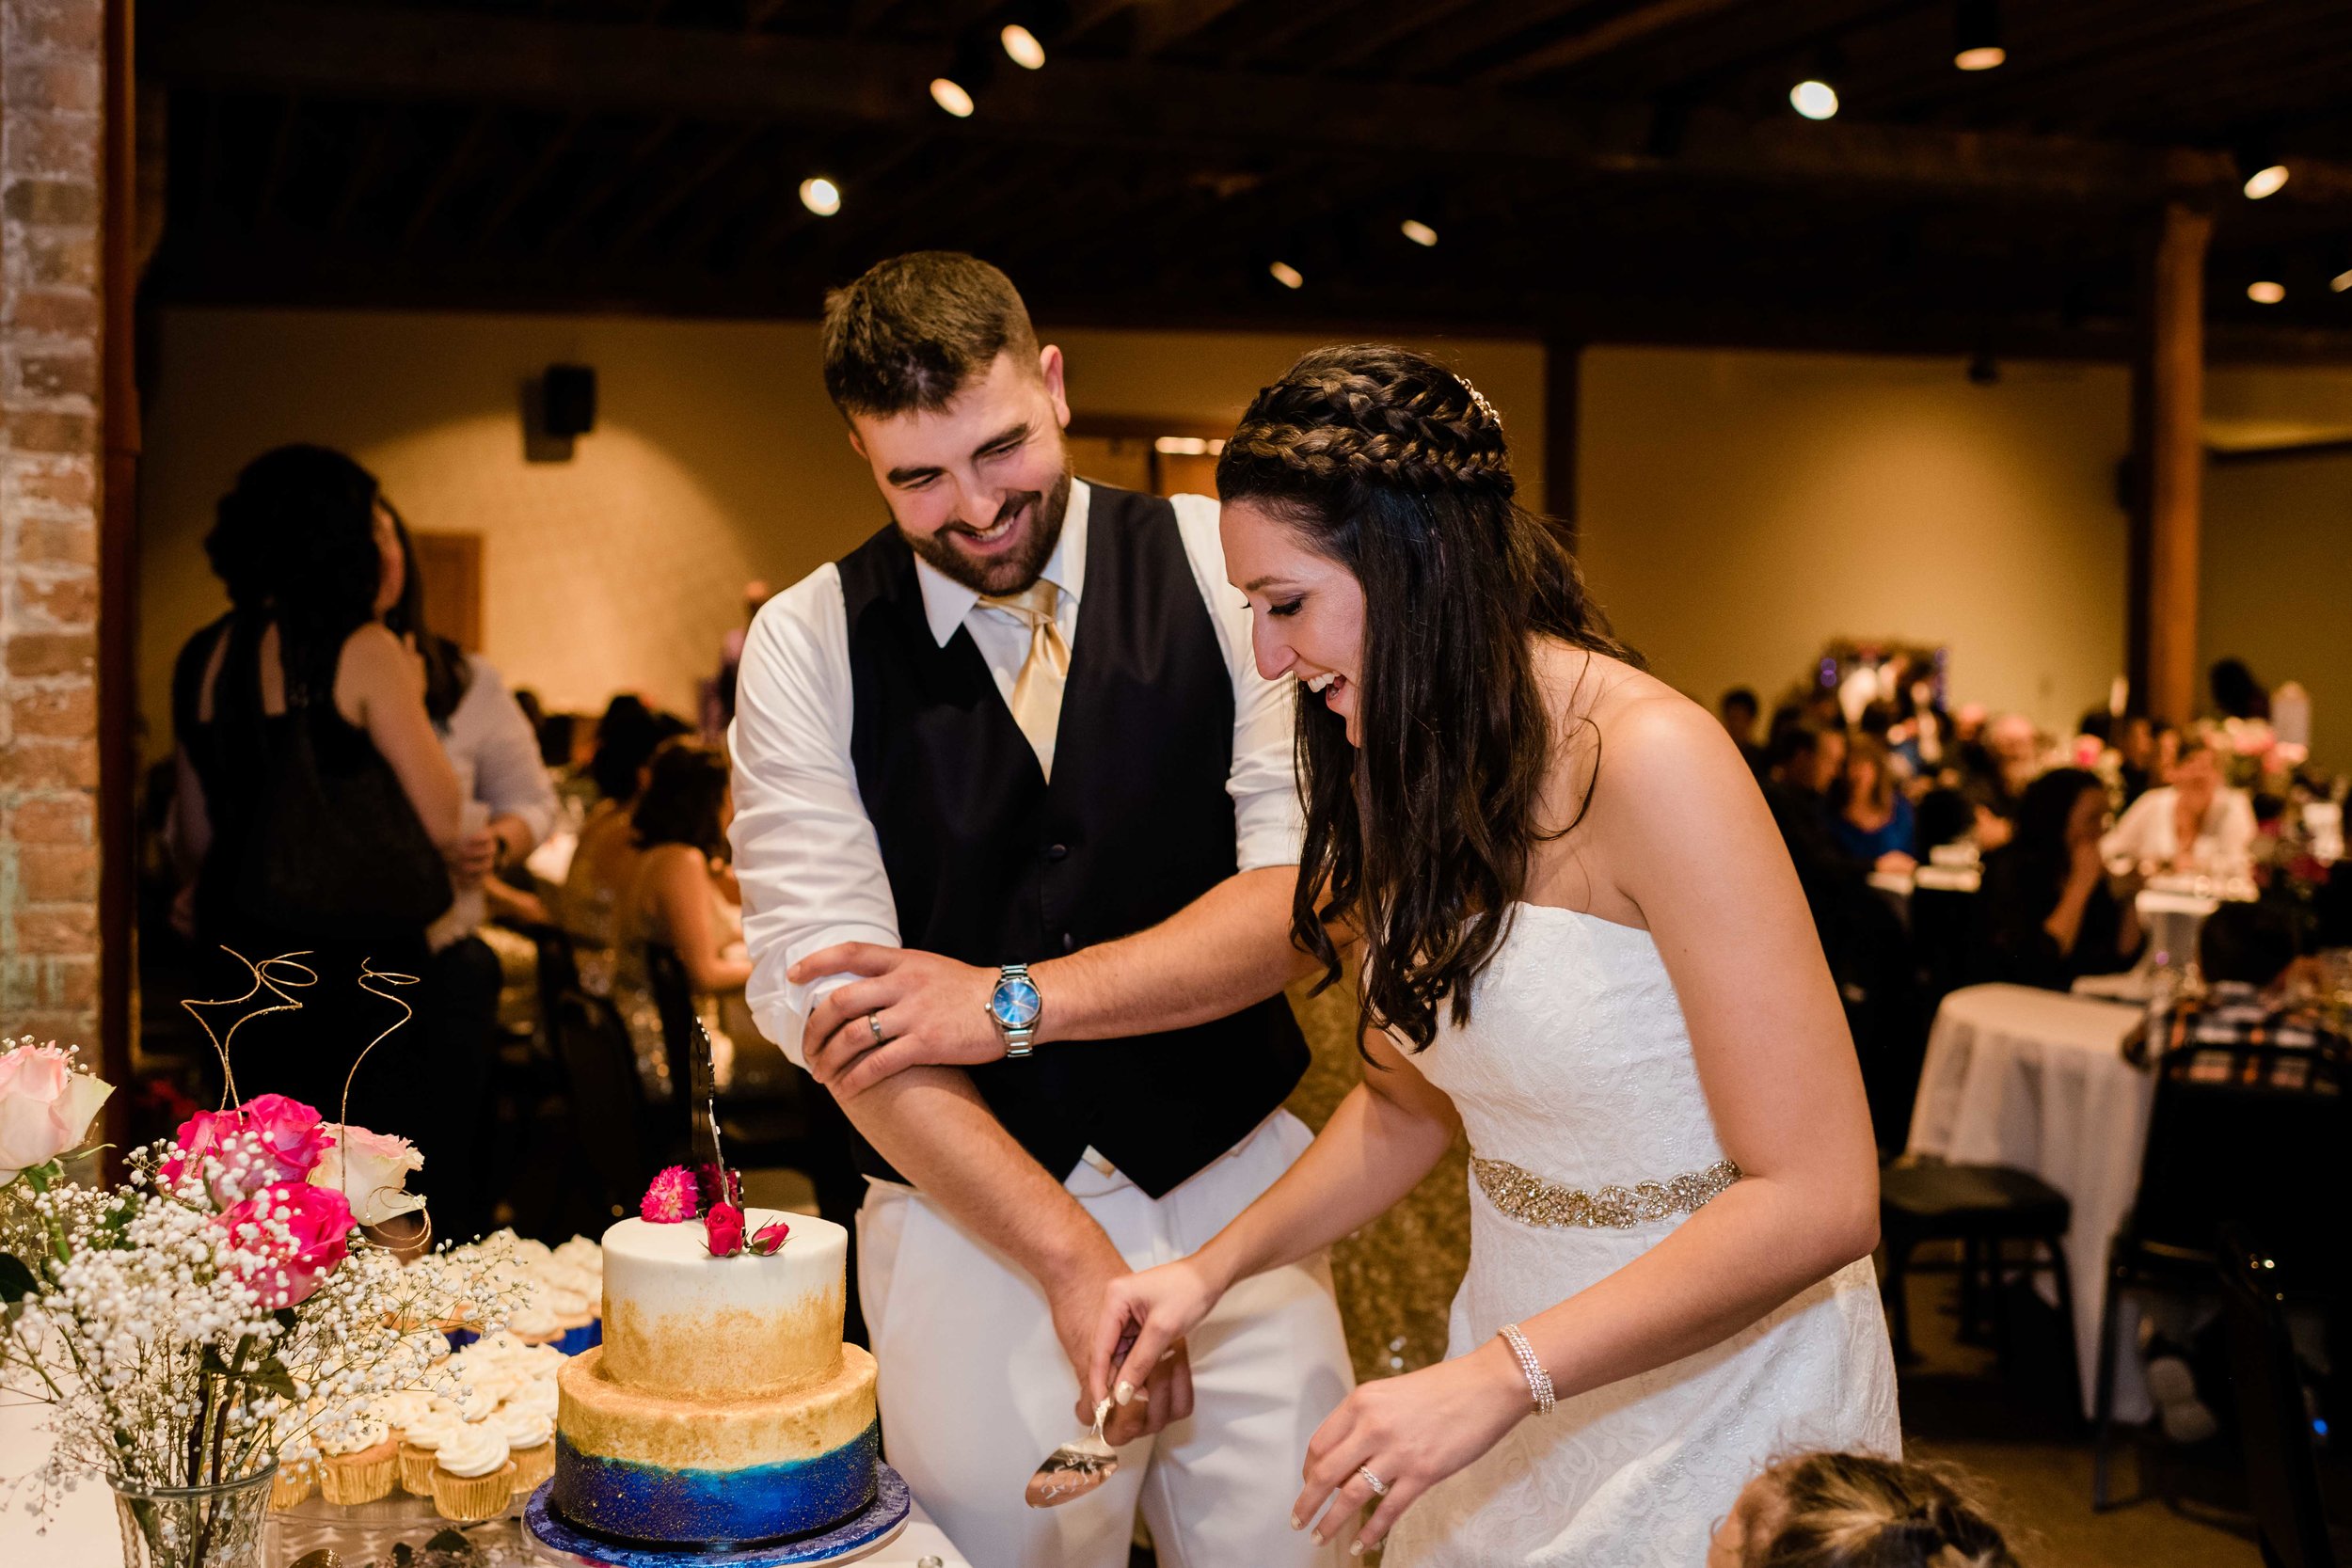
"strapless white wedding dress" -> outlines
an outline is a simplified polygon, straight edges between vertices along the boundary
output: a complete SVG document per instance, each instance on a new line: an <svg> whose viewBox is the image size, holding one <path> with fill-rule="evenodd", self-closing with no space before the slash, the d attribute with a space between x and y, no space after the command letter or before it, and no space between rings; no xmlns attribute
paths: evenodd
<svg viewBox="0 0 2352 1568"><path fill-rule="evenodd" d="M1449 1356L1471 1352L1498 1331L1582 1291L1659 1243L1688 1215L1677 1212L1620 1227L1556 1227L1513 1214L1555 1218L1574 1204L1555 1189L1580 1189L1618 1220L1672 1207L1677 1179L1686 1198L1727 1180L1723 1151L1698 1079L1685 1020L1650 934L1564 908L1518 905L1513 927L1474 992L1471 1022L1459 1029L1447 1022L1416 1064L1459 1108L1472 1148L1470 1262L1452 1309ZM1777 1458L1821 1449L1900 1455L1895 1375L1870 1261L1860 1259L1722 1343L1649 1372L1593 1390L1519 1423L1488 1453L1416 1501L1391 1534L1388 1568L1698 1568L1711 1529L1756 1471Z"/></svg>

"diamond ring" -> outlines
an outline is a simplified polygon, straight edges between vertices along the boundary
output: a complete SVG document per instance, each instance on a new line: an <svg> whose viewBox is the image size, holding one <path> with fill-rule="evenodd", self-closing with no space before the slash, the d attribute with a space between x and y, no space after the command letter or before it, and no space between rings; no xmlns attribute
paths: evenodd
<svg viewBox="0 0 2352 1568"><path fill-rule="evenodd" d="M1389 1483L1383 1481L1366 1466L1359 1466L1358 1474L1365 1482L1375 1497L1385 1497L1390 1489Z"/></svg>

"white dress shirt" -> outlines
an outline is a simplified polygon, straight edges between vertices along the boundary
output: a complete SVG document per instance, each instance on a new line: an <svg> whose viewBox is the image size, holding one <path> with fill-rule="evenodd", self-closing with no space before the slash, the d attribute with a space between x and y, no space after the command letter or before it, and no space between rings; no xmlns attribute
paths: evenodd
<svg viewBox="0 0 2352 1568"><path fill-rule="evenodd" d="M829 562L769 603L755 620L744 654L730 739L734 764L734 860L743 896L745 939L755 964L746 999L762 1032L796 1062L802 1062L802 1027L816 1001L849 976L831 975L802 987L787 982L787 967L808 954L845 941L899 945L894 901L874 829L865 813L850 752L853 720L846 604L838 569ZM1234 689L1234 730L1227 789L1235 804L1238 869L1296 864L1303 830L1293 763L1293 680L1266 681L1255 669L1248 605L1226 581L1216 500L1179 495L1172 499L1184 551L1216 630ZM1030 630L1012 614L979 605L977 594L917 558L915 568L930 631L943 647L961 627L967 629L1007 703L1030 643ZM1055 618L1077 658L1091 489L1078 481L1073 484L1061 536L1041 575L1061 590Z"/></svg>
<svg viewBox="0 0 2352 1568"><path fill-rule="evenodd" d="M466 792L465 825L469 832L502 816L515 816L529 828L533 847L546 839L558 817L558 797L531 724L497 670L479 656L464 655L469 681L454 710L436 729ZM478 928L486 915L486 901L481 887L460 890L449 910L428 930L428 942L436 951Z"/></svg>
<svg viewBox="0 0 2352 1568"><path fill-rule="evenodd" d="M2126 859L2170 867L2184 849L2178 840L2178 793L2172 786L2152 787L2132 804L2100 845L2104 859ZM2252 847L2258 829L2249 796L2243 790L2225 787L2217 790L2201 823L2190 854L2198 868L2214 875L2239 875L2250 869Z"/></svg>

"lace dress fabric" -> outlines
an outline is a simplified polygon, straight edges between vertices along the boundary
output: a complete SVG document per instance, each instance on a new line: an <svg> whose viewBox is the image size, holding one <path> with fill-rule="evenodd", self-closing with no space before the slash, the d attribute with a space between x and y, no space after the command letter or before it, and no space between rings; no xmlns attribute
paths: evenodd
<svg viewBox="0 0 2352 1568"><path fill-rule="evenodd" d="M1825 1448L1899 1455L1895 1377L1871 1264L1856 1261L1724 1341L1670 1365L1561 1402L1549 1416L1522 1420L1494 1449L1419 1499L1393 1529L1384 1561L1391 1567L1690 1568L1705 1560L1708 1534L1752 1475L1776 1457ZM1446 1025L1416 1066L1457 1105L1476 1157L1507 1162L1550 1183L1590 1191L1705 1172L1724 1159L1696 1072L1685 1020L1649 933L1564 909L1524 905L1479 987L1468 1027ZM1470 1263L1451 1312L1449 1356L1473 1351L1500 1329L1584 1290L1656 1245L1688 1216L1677 1214L1620 1228L1541 1227L1505 1214L1472 1180Z"/></svg>

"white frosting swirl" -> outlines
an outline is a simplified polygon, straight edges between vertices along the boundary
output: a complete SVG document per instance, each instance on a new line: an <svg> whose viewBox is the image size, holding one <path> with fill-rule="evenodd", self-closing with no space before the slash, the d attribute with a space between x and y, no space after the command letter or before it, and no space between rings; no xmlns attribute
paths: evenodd
<svg viewBox="0 0 2352 1568"><path fill-rule="evenodd" d="M553 1440L553 1413L532 1404L510 1400L492 1418L513 1449L526 1449L534 1448Z"/></svg>
<svg viewBox="0 0 2352 1568"><path fill-rule="evenodd" d="M457 1402L457 1411L462 1419L468 1422L480 1422L491 1415L505 1397L506 1388L488 1388L475 1384L467 1388Z"/></svg>
<svg viewBox="0 0 2352 1568"><path fill-rule="evenodd" d="M373 1413L389 1426L405 1430L436 1408L437 1402L431 1393L422 1389L403 1389L379 1396L373 1402Z"/></svg>
<svg viewBox="0 0 2352 1568"><path fill-rule="evenodd" d="M514 1334L539 1337L553 1336L560 1332L563 1326L556 1311L548 1304L544 1292L534 1292L508 1314L507 1326Z"/></svg>
<svg viewBox="0 0 2352 1568"><path fill-rule="evenodd" d="M552 1378L534 1381L508 1398L502 1409L523 1408L545 1413L551 1421L560 1408L560 1393L558 1386Z"/></svg>
<svg viewBox="0 0 2352 1568"><path fill-rule="evenodd" d="M386 1422L371 1412L361 1411L323 1428L315 1434L316 1444L322 1452L330 1456L353 1454L384 1443L389 1434Z"/></svg>
<svg viewBox="0 0 2352 1568"><path fill-rule="evenodd" d="M602 1249L596 1242L582 1235L576 1235L555 1248L552 1255L555 1259L575 1268L600 1275L602 1267Z"/></svg>
<svg viewBox="0 0 2352 1568"><path fill-rule="evenodd" d="M542 1279L538 1281L541 1301L560 1318L593 1317L600 1305L600 1286L592 1291L567 1281Z"/></svg>
<svg viewBox="0 0 2352 1568"><path fill-rule="evenodd" d="M458 1433L466 1423L455 1408L443 1402L436 1401L434 1406L404 1427L404 1442L421 1449L437 1450L445 1441Z"/></svg>
<svg viewBox="0 0 2352 1568"><path fill-rule="evenodd" d="M457 1430L444 1438L437 1449L437 1462L441 1469L453 1476L470 1479L489 1475L509 1462L511 1449L503 1431L486 1420L463 1422Z"/></svg>

